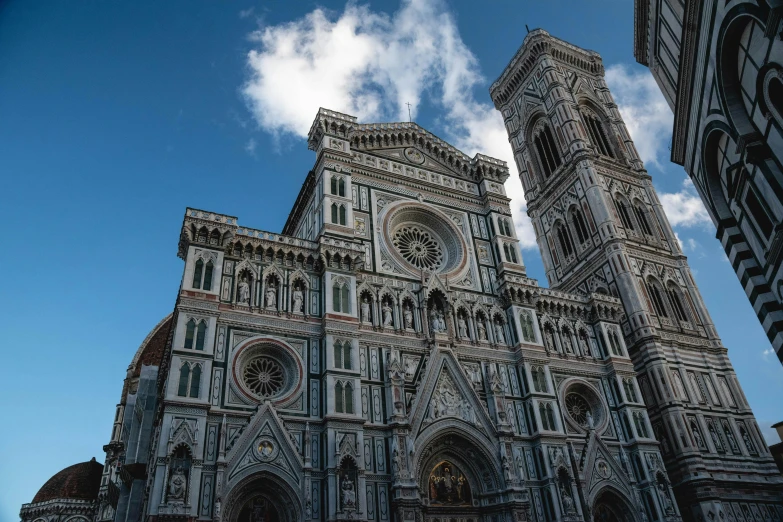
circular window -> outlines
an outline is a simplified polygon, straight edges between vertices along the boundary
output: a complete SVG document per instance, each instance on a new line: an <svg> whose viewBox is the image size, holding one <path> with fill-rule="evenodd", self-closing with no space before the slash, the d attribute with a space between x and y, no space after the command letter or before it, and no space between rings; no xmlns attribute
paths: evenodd
<svg viewBox="0 0 783 522"><path fill-rule="evenodd" d="M276 395L284 387L284 373L279 363L273 359L265 356L260 356L249 361L245 366L243 370L243 377L245 385L255 394L264 398Z"/></svg>
<svg viewBox="0 0 783 522"><path fill-rule="evenodd" d="M464 272L467 266L467 246L460 231L449 218L430 206L416 202L404 201L388 206L382 219L382 226L385 250L401 269L406 269L412 274L417 274L422 270L440 273L452 277Z"/></svg>
<svg viewBox="0 0 783 522"><path fill-rule="evenodd" d="M300 389L304 373L302 364L288 345L278 340L266 338L250 340L237 350L232 369L233 380L245 396L254 401L271 400L276 401L284 401L293 393Z"/></svg>
<svg viewBox="0 0 783 522"><path fill-rule="evenodd" d="M423 268L432 271L436 271L442 265L444 257L442 248L432 234L420 227L413 225L400 227L395 233L393 239L393 243L404 259L418 268Z"/></svg>
<svg viewBox="0 0 783 522"><path fill-rule="evenodd" d="M568 393L565 399L566 409L570 417L579 424L584 427L588 427L588 414L592 419L592 413L589 404L582 396L577 393Z"/></svg>
<svg viewBox="0 0 783 522"><path fill-rule="evenodd" d="M601 397L594 387L586 382L578 380L573 380L564 387L562 398L568 418L575 425L582 429L595 429L599 431L603 430L607 421L605 410Z"/></svg>

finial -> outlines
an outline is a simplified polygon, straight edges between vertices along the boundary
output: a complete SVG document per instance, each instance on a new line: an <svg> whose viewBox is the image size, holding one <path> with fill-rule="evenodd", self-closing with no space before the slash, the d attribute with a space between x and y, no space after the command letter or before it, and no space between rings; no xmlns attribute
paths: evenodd
<svg viewBox="0 0 783 522"><path fill-rule="evenodd" d="M525 26L528 34L530 32L529 28L527 24L525 24Z"/></svg>

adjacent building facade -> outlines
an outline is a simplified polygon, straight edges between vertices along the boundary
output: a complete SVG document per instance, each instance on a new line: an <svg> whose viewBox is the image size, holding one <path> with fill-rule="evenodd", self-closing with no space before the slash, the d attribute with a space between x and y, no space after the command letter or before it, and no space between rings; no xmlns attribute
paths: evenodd
<svg viewBox="0 0 783 522"><path fill-rule="evenodd" d="M779 359L783 362L783 269L783 123L783 27L781 17L783 6L781 1L636 0L634 54L638 62L649 67L674 114L671 160L685 167L717 228L717 235Z"/></svg>
<svg viewBox="0 0 783 522"><path fill-rule="evenodd" d="M551 288L542 288L526 275L504 186L509 174L506 163L480 154L470 157L414 123L366 124L351 116L321 108L307 138L315 159L281 234L244 227L234 216L187 208L178 242L184 270L175 310L150 332L129 367L106 454L100 485L88 512L44 517L34 502L21 510L24 522L192 521L263 522L338 520L464 522L578 521L783 520L783 484L651 185L605 85L599 56L534 30L491 91L508 126Z"/></svg>
<svg viewBox="0 0 783 522"><path fill-rule="evenodd" d="M781 478L768 451L754 443L760 436L724 348L692 277L691 272L605 82L601 56L561 41L540 30L532 31L491 90L494 103L503 114L551 289L583 294L599 292L619 297L623 305L622 331L642 390L643 397L683 517L688 520L711 520L716 517L743 520L757 509L766 518L765 510L781 509Z"/></svg>

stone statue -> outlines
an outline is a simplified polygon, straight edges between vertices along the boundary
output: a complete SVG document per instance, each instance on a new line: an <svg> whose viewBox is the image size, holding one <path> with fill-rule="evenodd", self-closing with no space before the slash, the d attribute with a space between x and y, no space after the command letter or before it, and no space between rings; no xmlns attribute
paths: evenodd
<svg viewBox="0 0 783 522"><path fill-rule="evenodd" d="M667 514L673 514L674 510L672 502L668 494L665 482L658 482L657 486L658 488L661 500L664 506L664 509Z"/></svg>
<svg viewBox="0 0 783 522"><path fill-rule="evenodd" d="M595 428L594 424L594 420L592 414L590 410L587 410L585 414L586 416L586 424L588 429L591 430Z"/></svg>
<svg viewBox="0 0 783 522"><path fill-rule="evenodd" d="M694 424L691 424L691 430L693 434L696 441L698 447L700 448L704 448L705 446L699 430Z"/></svg>
<svg viewBox="0 0 783 522"><path fill-rule="evenodd" d="M240 281L238 286L239 302L243 303L248 304L250 299L250 288L248 283L244 280Z"/></svg>
<svg viewBox="0 0 783 522"><path fill-rule="evenodd" d="M535 342L535 337L531 318L529 313L523 312L520 316L520 321L523 339L528 342Z"/></svg>
<svg viewBox="0 0 783 522"><path fill-rule="evenodd" d="M561 342L566 353L570 353L573 354L573 349L570 334L562 331Z"/></svg>
<svg viewBox="0 0 783 522"><path fill-rule="evenodd" d="M580 348L581 350L583 355L589 356L591 355L588 343L585 337L581 336L578 337L579 341Z"/></svg>
<svg viewBox="0 0 783 522"><path fill-rule="evenodd" d="M368 299L365 297L362 301L360 309L361 311L361 322L371 324L370 305Z"/></svg>
<svg viewBox="0 0 783 522"><path fill-rule="evenodd" d="M508 457L504 455L502 458L502 466L504 474L506 481L510 481L513 480L513 475L511 469L511 468Z"/></svg>
<svg viewBox="0 0 783 522"><path fill-rule="evenodd" d="M446 325L444 315L442 311L438 310L437 312L438 330L440 333L446 332Z"/></svg>
<svg viewBox="0 0 783 522"><path fill-rule="evenodd" d="M215 504L214 510L214 514L215 518L219 520L220 519L221 505L221 499L217 497Z"/></svg>
<svg viewBox="0 0 783 522"><path fill-rule="evenodd" d="M393 475L397 476L401 469L401 457L396 447L393 452L392 463L392 469Z"/></svg>
<svg viewBox="0 0 783 522"><path fill-rule="evenodd" d="M551 330L549 329L545 329L544 340L545 348L547 348L547 350L555 350L555 347L554 336Z"/></svg>
<svg viewBox="0 0 783 522"><path fill-rule="evenodd" d="M433 307L430 311L429 315L431 324L431 329L433 333L442 333L446 331L445 322L444 317L442 312L435 307Z"/></svg>
<svg viewBox="0 0 783 522"><path fill-rule="evenodd" d="M405 305L403 312L404 324L405 329L413 329L413 314L409 305Z"/></svg>
<svg viewBox="0 0 783 522"><path fill-rule="evenodd" d="M277 296L276 287L270 282L267 286L265 293L266 299L266 308L277 308Z"/></svg>
<svg viewBox="0 0 783 522"><path fill-rule="evenodd" d="M184 471L181 467L177 467L174 471L169 480L168 493L168 501L184 502L187 482Z"/></svg>
<svg viewBox="0 0 783 522"><path fill-rule="evenodd" d="M351 509L355 508L356 504L356 493L354 487L353 481L349 478L345 477L342 482L342 490L341 494L342 502L343 509Z"/></svg>
<svg viewBox="0 0 783 522"><path fill-rule="evenodd" d="M499 344L506 344L505 340L503 324L499 322L496 322L494 326L495 331L496 341Z"/></svg>
<svg viewBox="0 0 783 522"><path fill-rule="evenodd" d="M466 339L469 337L468 334L467 324L463 316L459 316L458 323L458 332L460 337L464 339Z"/></svg>
<svg viewBox="0 0 783 522"><path fill-rule="evenodd" d="M487 339L487 335L485 326L483 320L478 320L476 321L478 333L478 337L480 341L486 341Z"/></svg>
<svg viewBox="0 0 783 522"><path fill-rule="evenodd" d="M566 514L573 514L575 511L573 498L571 496L567 491L565 485L561 485L560 494L561 492L562 503L564 510Z"/></svg>
<svg viewBox="0 0 783 522"><path fill-rule="evenodd" d="M301 313L303 308L303 291L298 287L293 291L292 298L292 308L293 312L297 313Z"/></svg>
<svg viewBox="0 0 783 522"><path fill-rule="evenodd" d="M393 325L392 309L386 301L382 307L383 323L383 327L389 327Z"/></svg>

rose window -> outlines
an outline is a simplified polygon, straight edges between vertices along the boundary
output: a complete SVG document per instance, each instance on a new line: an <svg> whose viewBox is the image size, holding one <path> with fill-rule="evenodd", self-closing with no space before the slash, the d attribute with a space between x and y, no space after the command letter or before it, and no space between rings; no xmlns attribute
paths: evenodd
<svg viewBox="0 0 783 522"><path fill-rule="evenodd" d="M278 394L283 387L285 379L283 370L278 362L268 357L257 357L246 364L243 371L243 375L244 385L255 394L262 397L270 397Z"/></svg>
<svg viewBox="0 0 783 522"><path fill-rule="evenodd" d="M443 251L439 243L431 233L419 227L410 225L399 228L395 233L393 239L393 243L399 252L406 261L418 268L434 271L442 266L444 257Z"/></svg>
<svg viewBox="0 0 783 522"><path fill-rule="evenodd" d="M590 406L584 397L576 393L569 393L565 398L566 411L573 420L583 427L587 427L588 421L587 423L588 413L592 416L592 415Z"/></svg>

